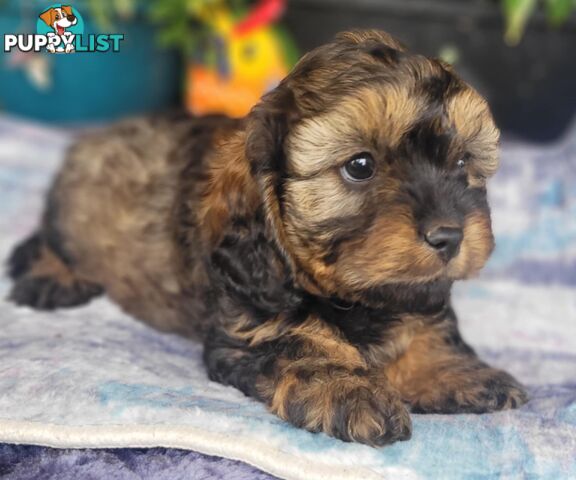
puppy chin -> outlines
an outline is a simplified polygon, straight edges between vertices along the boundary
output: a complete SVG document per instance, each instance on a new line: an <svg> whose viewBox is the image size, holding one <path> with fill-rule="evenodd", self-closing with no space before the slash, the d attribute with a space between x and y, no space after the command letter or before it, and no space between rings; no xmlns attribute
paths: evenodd
<svg viewBox="0 0 576 480"><path fill-rule="evenodd" d="M381 309L394 313L432 313L440 311L446 307L449 296L452 280L444 276L425 281L403 282L386 283L372 288L354 292L351 296L352 300L370 308Z"/></svg>
<svg viewBox="0 0 576 480"><path fill-rule="evenodd" d="M484 267L489 257L493 247L487 247L483 255L471 255L469 250L464 245L461 252L447 263L441 262L430 262L428 270L423 275L422 273L412 276L408 275L404 275L390 283L382 282L388 285L399 285L419 287L433 283L442 282L452 283L452 282L476 277Z"/></svg>

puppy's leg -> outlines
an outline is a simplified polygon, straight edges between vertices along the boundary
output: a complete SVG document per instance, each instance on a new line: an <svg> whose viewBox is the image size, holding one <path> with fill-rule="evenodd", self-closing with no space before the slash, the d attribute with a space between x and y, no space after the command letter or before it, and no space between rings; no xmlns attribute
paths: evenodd
<svg viewBox="0 0 576 480"><path fill-rule="evenodd" d="M415 336L407 350L398 360L386 368L386 376L399 392L403 399L411 405L411 411L419 413L483 413L518 407L527 402L527 396L522 386L508 373L492 368L477 358L472 349L466 345L459 335L453 314L452 311L442 323L424 329Z"/></svg>
<svg viewBox="0 0 576 480"><path fill-rule="evenodd" d="M258 398L266 403L271 411L290 423L313 432L322 432L345 441L355 441L375 446L379 446L399 440L407 440L411 435L411 421L407 410L396 392L382 376L378 379L371 374L359 352L326 324L317 319L310 318L296 326L282 329L282 320L266 323L250 331L244 330L237 335L221 332L214 332L207 341L205 347L205 359L211 379L237 387L245 393Z"/></svg>
<svg viewBox="0 0 576 480"><path fill-rule="evenodd" d="M39 233L35 233L19 244L15 247L10 256L7 263L7 275L13 280L17 280L30 271L33 265L38 259L40 255L42 244L42 240Z"/></svg>
<svg viewBox="0 0 576 480"><path fill-rule="evenodd" d="M27 305L38 309L49 310L61 307L72 307L86 303L92 298L102 293L102 288L97 284L78 278L71 267L47 245L40 233L33 235L15 248L8 261L8 273L15 282L9 296L10 300L19 305Z"/></svg>

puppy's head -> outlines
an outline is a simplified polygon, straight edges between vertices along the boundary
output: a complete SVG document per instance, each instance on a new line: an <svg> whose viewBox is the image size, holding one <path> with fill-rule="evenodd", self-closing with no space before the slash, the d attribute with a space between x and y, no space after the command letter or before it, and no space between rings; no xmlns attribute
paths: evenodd
<svg viewBox="0 0 576 480"><path fill-rule="evenodd" d="M439 61L410 53L389 35L375 30L340 34L334 42L308 53L278 88L266 95L248 118L247 156L264 192L267 214L274 227L278 241L291 259L300 281L309 289L355 301L362 301L380 290L402 285L410 287L464 278L476 273L485 263L494 246L485 183L498 166L498 132L485 101L447 66Z"/></svg>
<svg viewBox="0 0 576 480"><path fill-rule="evenodd" d="M39 16L48 26L52 28L60 35L64 34L65 29L74 25L77 23L77 19L73 13L71 6L62 5L61 7L54 7L47 10Z"/></svg>

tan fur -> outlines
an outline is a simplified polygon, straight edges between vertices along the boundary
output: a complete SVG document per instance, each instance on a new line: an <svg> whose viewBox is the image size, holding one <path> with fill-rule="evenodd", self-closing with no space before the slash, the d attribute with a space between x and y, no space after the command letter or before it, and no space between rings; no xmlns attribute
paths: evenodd
<svg viewBox="0 0 576 480"><path fill-rule="evenodd" d="M245 316L235 318L233 323L227 330L228 334L235 338L240 339L246 342L251 346L257 346L265 342L274 340L286 333L285 320L284 316L280 315L277 317L255 327L252 327L252 323L250 319Z"/></svg>
<svg viewBox="0 0 576 480"><path fill-rule="evenodd" d="M467 144L467 149L477 160L475 164L475 173L488 177L492 176L497 170L499 163L498 143L500 134L494 123L486 101L471 88L467 88L452 98L447 105L447 113L450 121Z"/></svg>
<svg viewBox="0 0 576 480"><path fill-rule="evenodd" d="M230 220L232 215L242 215L252 211L259 205L260 199L256 184L249 170L249 164L244 153L245 132L237 132L234 136L221 143L215 142L219 155L212 154L208 160L209 168L207 185L205 186L206 192L200 205L199 220L205 228L203 232L208 247L215 246L219 243L221 233Z"/></svg>
<svg viewBox="0 0 576 480"><path fill-rule="evenodd" d="M388 380L400 393L403 399L418 409L429 411L439 411L450 403L474 411L483 407L492 387L490 381L505 374L487 366L474 357L456 353L446 342L442 325L435 328L422 329L415 334L408 348L398 359L385 367L385 374ZM500 405L494 404L492 409L511 408L523 403L526 395L518 388Z"/></svg>
<svg viewBox="0 0 576 480"><path fill-rule="evenodd" d="M448 267L448 274L454 278L467 278L476 275L484 265L491 253L494 247L494 240L490 224L490 220L484 214L479 213L467 215L464 225L464 239L461 246L459 255L454 260Z"/></svg>
<svg viewBox="0 0 576 480"><path fill-rule="evenodd" d="M358 350L345 341L337 330L320 319L312 317L289 331L287 335L297 337L305 344L305 350L307 354L318 355L329 360L333 364L345 366L350 369L366 367L366 363L363 357L359 354Z"/></svg>
<svg viewBox="0 0 576 480"><path fill-rule="evenodd" d="M358 369L366 369L367 365L358 351L341 338L334 330L318 319L311 318L296 328L289 331L286 335L300 338L303 343L301 350L302 360L284 361L279 364L281 369L273 379L262 377L259 384L260 392L263 398L268 399L270 410L282 418L289 420L293 418L292 410L300 405L305 406L304 415L301 426L312 431L322 431L329 434L367 443L380 444L378 439L390 435L399 434L410 429L410 419L408 413L393 389L383 387L381 378L378 387L371 376L358 376L354 371ZM336 412L343 418L338 425ZM391 412L399 416L393 418ZM341 427L345 431L336 431Z"/></svg>
<svg viewBox="0 0 576 480"><path fill-rule="evenodd" d="M393 84L381 87L361 88L354 96L346 98L323 115L304 120L287 139L290 163L290 173L303 177L314 176L341 164L357 152L380 150L386 147L395 147L406 132L418 118L424 105L424 99L414 95L409 84L397 85Z"/></svg>
<svg viewBox="0 0 576 480"><path fill-rule="evenodd" d="M172 126L154 125L147 121L133 120L88 138L72 149L61 176L56 180L55 199L61 205L59 215L62 220L59 227L64 238L73 240L64 244L64 248L77 260L75 268L78 274L106 287L107 294L132 314L163 330L171 330L189 334L197 329L186 324L190 309L195 309L194 292L187 292L177 275L180 258L175 248L170 225L182 164L173 162L186 160L171 155L179 136L185 133ZM195 279L200 286L205 281L202 271L186 272L188 280Z"/></svg>

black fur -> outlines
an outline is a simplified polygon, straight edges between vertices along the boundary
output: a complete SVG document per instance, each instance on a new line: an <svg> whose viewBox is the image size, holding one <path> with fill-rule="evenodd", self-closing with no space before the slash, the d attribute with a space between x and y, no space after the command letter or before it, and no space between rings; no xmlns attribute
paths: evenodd
<svg viewBox="0 0 576 480"><path fill-rule="evenodd" d="M42 256L42 248L53 249L46 244L46 235L61 252L61 243L55 229L48 229L46 234L34 234L16 247L11 254L8 261L8 274L15 282L9 295L9 300L18 305L25 305L41 310L51 310L59 308L75 307L86 303L93 298L101 295L104 291L102 287L94 283L83 280L75 280L71 283L64 285L58 282L57 278L39 275L29 275L30 271L34 264ZM59 255L53 252L66 266L66 261ZM68 262L72 261L69 256Z"/></svg>
<svg viewBox="0 0 576 480"><path fill-rule="evenodd" d="M57 282L54 278L46 276L26 276L19 279L15 284L10 294L10 300L16 304L29 306L41 310L52 310L58 308L75 307L86 303L93 298L102 294L104 290L99 285L88 282L76 281L69 285L63 285Z"/></svg>
<svg viewBox="0 0 576 480"><path fill-rule="evenodd" d="M204 352L203 357L210 379L226 385L231 385L237 388L246 395L256 398L262 398L256 387L257 380L259 375L272 374L275 358L269 346L256 349L247 347L245 343L237 340L227 335L221 330L213 328L209 332L204 343Z"/></svg>
<svg viewBox="0 0 576 480"><path fill-rule="evenodd" d="M14 280L17 280L29 271L35 261L39 258L42 244L42 240L39 234L35 233L21 243L14 249L9 258L7 264L7 273L10 278Z"/></svg>
<svg viewBox="0 0 576 480"><path fill-rule="evenodd" d="M233 223L233 227L224 237L220 245L211 255L211 273L214 285L218 285L233 302L237 306L250 313L251 317L264 321L279 313L297 308L302 298L301 294L295 289L291 273L282 256L267 233L263 216L261 212L250 219L236 219Z"/></svg>

